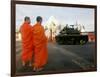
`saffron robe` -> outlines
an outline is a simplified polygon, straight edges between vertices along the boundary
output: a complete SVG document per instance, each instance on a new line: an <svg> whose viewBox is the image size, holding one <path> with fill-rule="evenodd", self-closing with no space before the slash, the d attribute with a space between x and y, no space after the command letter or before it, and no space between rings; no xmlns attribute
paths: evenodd
<svg viewBox="0 0 100 77"><path fill-rule="evenodd" d="M47 63L48 54L47 49L47 39L45 35L45 31L42 25L38 23L34 25L32 29L33 33L33 39L34 53L34 66L38 68L42 67L43 66Z"/></svg>
<svg viewBox="0 0 100 77"><path fill-rule="evenodd" d="M20 30L22 39L22 52L21 57L23 62L26 62L31 61L33 52L32 48L33 50L33 46L32 39L33 41L32 32L32 26L26 22L21 26Z"/></svg>

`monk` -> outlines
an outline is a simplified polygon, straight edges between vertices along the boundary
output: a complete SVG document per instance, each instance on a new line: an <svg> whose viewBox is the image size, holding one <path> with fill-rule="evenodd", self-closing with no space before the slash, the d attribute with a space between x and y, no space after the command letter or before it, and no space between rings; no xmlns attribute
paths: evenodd
<svg viewBox="0 0 100 77"><path fill-rule="evenodd" d="M36 19L37 23L34 25L32 29L33 33L33 39L34 53L34 62L33 66L34 66L33 70L35 71L39 71L43 69L43 68L47 62L48 55L47 48L47 39L45 35L45 31L42 25L41 26L42 21L42 17L40 16L39 15Z"/></svg>
<svg viewBox="0 0 100 77"><path fill-rule="evenodd" d="M24 20L24 22L21 27L20 29L22 41L22 55L21 53L22 65L24 66L28 63L32 64L31 63L33 51L32 48L33 50L33 46L32 39L33 41L32 34L32 26L30 24L30 18L26 16Z"/></svg>

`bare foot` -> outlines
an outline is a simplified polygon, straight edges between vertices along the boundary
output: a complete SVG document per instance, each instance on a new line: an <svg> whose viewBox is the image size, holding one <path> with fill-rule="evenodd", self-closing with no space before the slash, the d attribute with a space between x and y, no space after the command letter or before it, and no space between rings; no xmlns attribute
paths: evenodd
<svg viewBox="0 0 100 77"><path fill-rule="evenodd" d="M33 70L38 72L39 71L43 70L43 67L39 68L34 67Z"/></svg>
<svg viewBox="0 0 100 77"><path fill-rule="evenodd" d="M25 62L22 62L22 66L25 66Z"/></svg>
<svg viewBox="0 0 100 77"><path fill-rule="evenodd" d="M35 71L42 71L43 70L42 66L41 68L39 68Z"/></svg>
<svg viewBox="0 0 100 77"><path fill-rule="evenodd" d="M32 63L30 61L29 64L30 68L32 65Z"/></svg>

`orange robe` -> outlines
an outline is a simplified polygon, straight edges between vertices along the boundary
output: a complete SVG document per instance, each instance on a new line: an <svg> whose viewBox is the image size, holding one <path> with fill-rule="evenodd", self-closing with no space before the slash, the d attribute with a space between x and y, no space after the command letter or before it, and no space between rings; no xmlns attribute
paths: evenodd
<svg viewBox="0 0 100 77"><path fill-rule="evenodd" d="M32 40L33 40L32 36L33 38L32 31L32 26L25 22L21 27L20 30L22 38L22 56L21 54L22 61L27 62L27 61L31 61L33 52L32 50L33 46Z"/></svg>
<svg viewBox="0 0 100 77"><path fill-rule="evenodd" d="M44 66L47 62L48 55L47 48L47 39L45 35L45 31L43 27L43 26L38 23L34 25L32 29L33 33L33 38L34 52L34 66L38 68Z"/></svg>

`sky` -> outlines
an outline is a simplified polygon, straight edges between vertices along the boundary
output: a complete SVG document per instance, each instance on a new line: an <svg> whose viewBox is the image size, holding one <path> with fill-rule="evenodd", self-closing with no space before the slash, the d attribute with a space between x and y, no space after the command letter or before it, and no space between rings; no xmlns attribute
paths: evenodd
<svg viewBox="0 0 100 77"><path fill-rule="evenodd" d="M16 28L20 28L21 24L24 22L24 18L25 16L29 16L31 19L31 23L32 25L35 24L37 15L38 16L41 16L43 19L43 24L42 22L43 26L48 20L51 16L54 16L56 20L60 23L72 25L76 23L77 20L77 23L85 26L85 30L88 31L94 31L94 9L90 8L81 8L73 7L75 8L71 7L65 7L51 6L35 5L16 4Z"/></svg>

